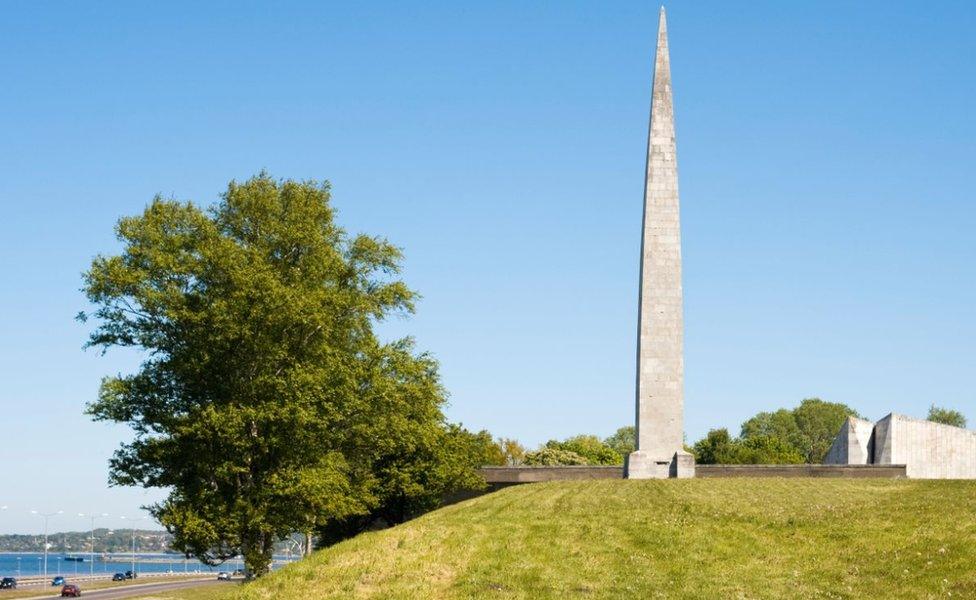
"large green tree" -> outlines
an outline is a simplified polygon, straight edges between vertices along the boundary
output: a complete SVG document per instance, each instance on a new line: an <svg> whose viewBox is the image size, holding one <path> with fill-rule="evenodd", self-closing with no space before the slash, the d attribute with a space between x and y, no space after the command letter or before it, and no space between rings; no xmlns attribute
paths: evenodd
<svg viewBox="0 0 976 600"><path fill-rule="evenodd" d="M381 238L346 234L335 222L328 184L275 180L263 173L243 183L232 182L217 204L207 211L194 204L155 198L141 215L121 219L117 225L120 254L97 257L84 277L84 290L92 304L95 326L87 345L105 350L118 346L142 349L145 359L135 373L107 377L87 411L96 419L129 424L135 435L109 461L112 484L167 488L169 497L150 508L155 517L175 535L175 547L213 563L241 554L252 574L266 572L275 541L295 531L309 531L385 507L401 515L421 509L454 486L478 485L469 460L449 460L461 434L445 425L441 410L445 397L433 359L415 351L409 338L384 344L374 333L374 323L390 315L411 312L415 295L398 277L401 251Z"/></svg>
<svg viewBox="0 0 976 600"><path fill-rule="evenodd" d="M802 401L799 406L791 410L781 409L774 412L762 412L742 424L741 437L747 439L758 436L767 436L777 438L792 445L803 455L807 463L821 463L845 420L850 416L859 417L858 412L845 404L828 402L815 398L809 398Z"/></svg>

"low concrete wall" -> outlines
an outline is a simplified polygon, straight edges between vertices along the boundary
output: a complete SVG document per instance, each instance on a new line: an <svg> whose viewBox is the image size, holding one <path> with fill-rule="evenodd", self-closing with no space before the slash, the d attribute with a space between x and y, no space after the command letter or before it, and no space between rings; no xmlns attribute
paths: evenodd
<svg viewBox="0 0 976 600"><path fill-rule="evenodd" d="M816 465L800 464L798 465L696 465L696 477L703 478L732 478L736 477L769 478L773 477L788 478L806 477L811 478L902 478L906 477L906 465Z"/></svg>
<svg viewBox="0 0 976 600"><path fill-rule="evenodd" d="M542 482L549 481L607 479L623 479L623 466L543 466L541 467L482 467L481 472L489 483L503 483L508 484Z"/></svg>
<svg viewBox="0 0 976 600"><path fill-rule="evenodd" d="M901 478L906 476L906 467L901 465L802 465L696 465L696 478L741 477L765 478L774 477L853 478ZM551 467L483 467L481 472L492 490L519 484L552 481L607 479L623 479L623 469L619 466L555 466Z"/></svg>

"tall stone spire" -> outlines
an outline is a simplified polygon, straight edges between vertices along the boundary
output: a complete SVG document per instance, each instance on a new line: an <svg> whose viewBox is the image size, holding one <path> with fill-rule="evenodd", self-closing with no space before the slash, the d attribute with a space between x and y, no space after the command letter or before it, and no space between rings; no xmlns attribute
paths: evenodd
<svg viewBox="0 0 976 600"><path fill-rule="evenodd" d="M673 104L665 10L662 6L660 13L652 95L645 182L638 315L636 410L637 450L628 457L626 472L628 478L690 477L694 475L694 459L683 451L683 314L679 201Z"/></svg>

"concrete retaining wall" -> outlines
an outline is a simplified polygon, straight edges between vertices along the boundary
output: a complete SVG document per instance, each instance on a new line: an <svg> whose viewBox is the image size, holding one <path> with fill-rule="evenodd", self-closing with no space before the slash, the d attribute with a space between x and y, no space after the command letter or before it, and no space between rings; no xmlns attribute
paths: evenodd
<svg viewBox="0 0 976 600"><path fill-rule="evenodd" d="M619 479L623 478L623 466L546 466L544 467L483 467L481 472L489 483L507 483L512 484L564 480Z"/></svg>
<svg viewBox="0 0 976 600"><path fill-rule="evenodd" d="M803 477L816 478L906 478L906 465L809 465L805 464L795 465L696 465L696 477L703 478L729 478L740 477L763 478L782 477L791 478Z"/></svg>
<svg viewBox="0 0 976 600"><path fill-rule="evenodd" d="M696 465L696 477L710 478L727 477L807 477L830 478L898 478L907 476L905 465ZM492 489L527 483L552 481L610 479L623 479L623 468L618 466L566 466L562 467L485 467L480 470Z"/></svg>

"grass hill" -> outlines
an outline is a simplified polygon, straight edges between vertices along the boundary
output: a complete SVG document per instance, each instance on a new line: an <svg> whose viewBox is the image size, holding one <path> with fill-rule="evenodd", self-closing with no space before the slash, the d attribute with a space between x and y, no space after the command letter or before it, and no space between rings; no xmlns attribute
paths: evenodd
<svg viewBox="0 0 976 600"><path fill-rule="evenodd" d="M942 481L788 479L701 479L697 480L557 482L514 487L442 509L395 528L361 535L288 567L256 583L236 588L228 597L249 599L312 598L820 598L905 598L976 597L976 482Z"/></svg>

